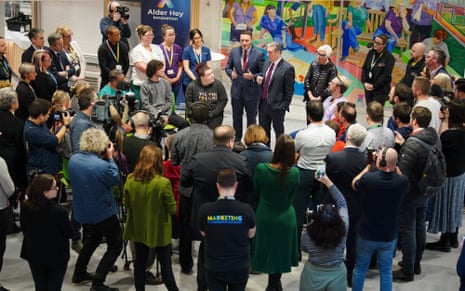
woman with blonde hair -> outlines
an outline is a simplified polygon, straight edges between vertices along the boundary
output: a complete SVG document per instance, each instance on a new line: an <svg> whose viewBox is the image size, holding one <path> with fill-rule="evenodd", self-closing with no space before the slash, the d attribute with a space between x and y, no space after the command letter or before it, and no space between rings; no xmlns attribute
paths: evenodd
<svg viewBox="0 0 465 291"><path fill-rule="evenodd" d="M48 70L52 63L50 53L46 50L36 50L33 55L33 63L37 75L35 79L31 81L31 85L34 89L37 97L50 101L54 92L56 91L57 87L57 81L53 74L51 74Z"/></svg>
<svg viewBox="0 0 465 291"><path fill-rule="evenodd" d="M147 63L154 59L164 62L164 58L163 53L159 46L151 43L154 37L153 30L151 26L147 25L138 25L136 28L136 32L140 39L140 43L133 48L130 52L130 63L132 67L131 82L131 89L135 94L137 100L140 100L140 88L143 82L147 80L146 71Z"/></svg>
<svg viewBox="0 0 465 291"><path fill-rule="evenodd" d="M70 27L64 25L56 27L56 32L62 36L63 42L63 49L70 64L76 69L76 73L71 77L69 78L68 82L68 86L71 87L77 80L81 80L85 78L86 64L85 58L83 53L76 41L72 40L73 33Z"/></svg>
<svg viewBox="0 0 465 291"><path fill-rule="evenodd" d="M148 255L151 248L155 248L156 253L161 266L161 273L164 284L169 291L178 291L172 269L171 260L171 246L172 224L171 219L172 215L176 213L176 202L172 190L170 181L163 176L163 155L161 149L153 145L146 145L142 150L133 172L128 177L124 189L123 199L127 210L126 226L122 237L126 240L134 241L135 250L134 273L136 290L145 290L145 271Z"/></svg>
<svg viewBox="0 0 465 291"><path fill-rule="evenodd" d="M19 68L19 72L21 79L16 87L16 91L18 95L19 108L15 112L15 116L24 121L28 118L29 114L28 106L37 98L34 88L31 85L31 81L35 80L37 75L34 65L30 63L22 63Z"/></svg>
<svg viewBox="0 0 465 291"><path fill-rule="evenodd" d="M449 92L450 93L452 92L452 88L450 76L444 73L440 73L435 76L434 76L432 81L432 85L437 85L442 89L443 93Z"/></svg>

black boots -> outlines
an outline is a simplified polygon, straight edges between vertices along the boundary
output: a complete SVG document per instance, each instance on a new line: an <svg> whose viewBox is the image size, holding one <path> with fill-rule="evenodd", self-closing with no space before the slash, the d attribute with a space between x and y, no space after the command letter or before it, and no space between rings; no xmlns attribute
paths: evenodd
<svg viewBox="0 0 465 291"><path fill-rule="evenodd" d="M446 252L450 252L451 250L451 237L454 235L451 233L445 232L441 234L439 241L432 243L426 243L425 248L429 250L432 250Z"/></svg>

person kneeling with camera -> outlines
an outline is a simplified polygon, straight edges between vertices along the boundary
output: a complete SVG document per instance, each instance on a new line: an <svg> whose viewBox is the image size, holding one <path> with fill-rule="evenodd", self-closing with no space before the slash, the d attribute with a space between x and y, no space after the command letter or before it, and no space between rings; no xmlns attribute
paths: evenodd
<svg viewBox="0 0 465 291"><path fill-rule="evenodd" d="M173 102L172 91L170 83L161 77L164 75L164 63L158 60L151 60L147 65L146 74L149 79L142 84L140 92L141 96L142 108L150 113L153 118L157 119L161 116L165 124L169 123L180 129L182 129L189 126L188 122L183 118L175 113L172 109Z"/></svg>

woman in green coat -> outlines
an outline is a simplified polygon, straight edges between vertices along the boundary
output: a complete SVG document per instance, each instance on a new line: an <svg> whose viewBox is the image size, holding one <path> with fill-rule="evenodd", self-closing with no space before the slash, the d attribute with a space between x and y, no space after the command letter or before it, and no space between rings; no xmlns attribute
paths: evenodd
<svg viewBox="0 0 465 291"><path fill-rule="evenodd" d="M124 201L127 211L126 225L124 230L123 237L126 240L134 241L135 250L134 273L136 291L145 290L145 269L147 262L148 253L151 248L155 248L161 267L161 273L163 281L169 291L176 291L178 290L172 270L171 261L171 234L172 230L171 217L176 211L176 204L172 190L170 181L163 176L162 151L157 147L153 145L148 145L143 148L141 152L133 173L129 175L124 188Z"/></svg>
<svg viewBox="0 0 465 291"><path fill-rule="evenodd" d="M254 175L254 194L258 204L256 214L256 235L252 245L252 270L269 274L267 291L279 291L283 290L280 277L283 272L291 272L291 266L298 266L298 245L296 217L292 202L294 193L299 183L299 172L294 166L296 155L294 141L287 135L281 135L277 141L273 157L270 163L261 163L256 167Z"/></svg>

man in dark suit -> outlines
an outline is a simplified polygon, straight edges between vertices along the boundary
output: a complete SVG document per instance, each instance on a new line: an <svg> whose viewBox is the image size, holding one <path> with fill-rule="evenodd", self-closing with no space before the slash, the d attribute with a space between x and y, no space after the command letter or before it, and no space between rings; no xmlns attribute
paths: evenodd
<svg viewBox="0 0 465 291"><path fill-rule="evenodd" d="M241 46L232 48L225 71L232 80L231 89L231 100L233 115L233 126L236 132L235 141L240 141L243 133L243 124L242 119L244 107L247 115L247 125L256 124L256 119L258 107L258 102L260 98L260 86L255 82L256 76L262 76L263 66L265 61L262 52L252 46L252 35L251 31L245 30L240 33L240 40Z"/></svg>
<svg viewBox="0 0 465 291"><path fill-rule="evenodd" d="M200 231L198 221L198 212L201 205L207 202L212 202L218 199L219 194L216 185L217 174L220 170L229 168L235 171L237 178L238 184L235 196L237 200L244 201L248 201L245 195L250 189L250 179L247 168L246 161L244 157L232 151L235 134L234 129L228 125L222 125L215 128L213 136L214 144L214 148L195 154L187 165L185 170L181 171L180 183L182 187L193 187L192 196L192 209L191 218L192 240L203 240ZM207 290L204 265L204 242L202 241L199 247L197 276L198 290L203 291Z"/></svg>
<svg viewBox="0 0 465 291"><path fill-rule="evenodd" d="M107 39L100 46L98 50L98 58L101 74L101 84L100 88L103 88L109 81L109 74L111 70L115 69L123 71L125 76L129 68L129 52L128 47L125 43L121 41L121 33L119 28L115 26L108 26L107 31Z"/></svg>
<svg viewBox="0 0 465 291"><path fill-rule="evenodd" d="M50 53L52 63L49 69L54 76L57 82L57 88L64 91L69 92L68 79L76 73L79 69L79 65L72 66L69 61L63 49L63 39L61 35L57 33L53 33L48 36L48 40L49 46L48 50Z"/></svg>
<svg viewBox="0 0 465 291"><path fill-rule="evenodd" d="M352 274L355 264L355 258L357 231L357 225L361 215L361 196L355 192L351 185L353 178L359 174L367 165L366 155L358 150L366 137L367 131L361 124L353 124L348 129L346 139L346 145L343 151L328 154L326 161L326 173L344 196L347 202L350 222L346 245L346 261L348 285L351 286L352 278Z"/></svg>
<svg viewBox="0 0 465 291"><path fill-rule="evenodd" d="M281 45L277 42L270 42L267 47L267 53L270 62L264 66L263 76L257 76L256 80L259 85L262 85L262 92L259 107L259 124L264 127L269 138L272 122L276 139L284 132L284 119L286 110L288 111L294 92L295 68L282 58L281 53Z"/></svg>
<svg viewBox="0 0 465 291"><path fill-rule="evenodd" d="M21 57L21 62L23 63L27 62L28 63L32 63L32 58L35 51L41 49L45 49L44 44L45 43L44 32L42 29L36 28L32 28L28 34L27 35L31 42L31 46L23 52L22 56Z"/></svg>

